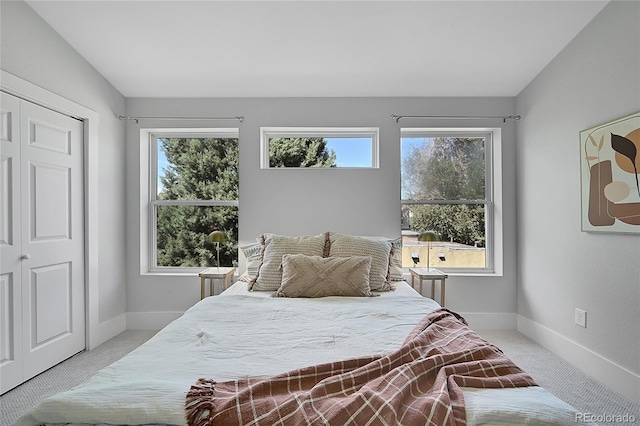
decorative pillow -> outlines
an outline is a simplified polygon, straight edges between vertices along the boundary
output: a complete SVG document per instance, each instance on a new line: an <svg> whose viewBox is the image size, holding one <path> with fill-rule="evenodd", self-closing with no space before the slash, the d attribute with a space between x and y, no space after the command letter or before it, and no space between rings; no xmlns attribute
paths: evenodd
<svg viewBox="0 0 640 426"><path fill-rule="evenodd" d="M396 281L403 281L405 280L402 269L402 237L392 238L373 236L363 236L363 238L379 241L387 241L391 243L390 261L389 270L389 280L393 282Z"/></svg>
<svg viewBox="0 0 640 426"><path fill-rule="evenodd" d="M383 240L374 240L361 237L330 233L330 239L331 243L330 248L330 257L370 256L372 258L369 282L372 291L388 291L392 289L389 280L389 270L391 247L391 243Z"/></svg>
<svg viewBox="0 0 640 426"><path fill-rule="evenodd" d="M402 268L402 237L398 237L398 238L390 240L392 246L391 250L390 259L390 264L389 277L391 281L403 281L405 280Z"/></svg>
<svg viewBox="0 0 640 426"><path fill-rule="evenodd" d="M326 232L321 235L323 235L325 239L325 243L323 251L323 257L329 257L330 244L329 233L330 232ZM266 233L257 239L258 243L264 244L264 241L274 236L283 236L281 235L270 233Z"/></svg>
<svg viewBox="0 0 640 426"><path fill-rule="evenodd" d="M312 236L299 236L295 237L270 234L265 239L265 235L260 239L263 241L262 248L261 264L258 270L256 277L249 282L249 290L274 291L280 287L282 278L282 272L280 268L283 254L303 254L311 256L323 256L327 235L323 234Z"/></svg>
<svg viewBox="0 0 640 426"><path fill-rule="evenodd" d="M371 256L333 257L324 258L319 256L309 256L298 254L284 254L282 258L282 284L273 296L280 297L308 297L313 298L331 296L377 296L370 291L369 282L369 277L371 265Z"/></svg>
<svg viewBox="0 0 640 426"><path fill-rule="evenodd" d="M246 263L247 269L238 279L242 281L249 282L257 275L259 267L261 263L262 249L262 245L259 243L254 243L239 247L246 259Z"/></svg>

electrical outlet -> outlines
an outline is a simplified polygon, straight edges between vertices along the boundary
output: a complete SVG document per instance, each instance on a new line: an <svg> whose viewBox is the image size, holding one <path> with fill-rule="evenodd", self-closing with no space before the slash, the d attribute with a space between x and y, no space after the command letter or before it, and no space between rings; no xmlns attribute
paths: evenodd
<svg viewBox="0 0 640 426"><path fill-rule="evenodd" d="M576 324L582 327L586 328L586 318L587 312L583 310L576 308L575 309L575 324Z"/></svg>

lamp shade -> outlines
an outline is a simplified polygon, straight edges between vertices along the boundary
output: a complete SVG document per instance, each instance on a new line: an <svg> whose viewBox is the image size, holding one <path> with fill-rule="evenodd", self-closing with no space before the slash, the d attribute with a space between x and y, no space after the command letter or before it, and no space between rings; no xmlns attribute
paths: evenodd
<svg viewBox="0 0 640 426"><path fill-rule="evenodd" d="M426 255L427 265L427 270L431 269L430 268L429 264L430 262L431 252L431 248L430 243L433 241L440 241L439 235L434 231L428 230L423 232L418 235L418 241L424 241L428 242L427 257Z"/></svg>
<svg viewBox="0 0 640 426"><path fill-rule="evenodd" d="M208 242L216 243L217 263L217 267L219 271L220 268L220 242L227 242L229 239L226 233L219 231L214 231L209 234L207 238Z"/></svg>
<svg viewBox="0 0 640 426"><path fill-rule="evenodd" d="M418 241L440 241L439 235L434 231L424 231L418 235Z"/></svg>
<svg viewBox="0 0 640 426"><path fill-rule="evenodd" d="M208 241L210 242L214 242L218 243L222 242L226 242L229 240L227 234L221 231L212 231L208 236Z"/></svg>

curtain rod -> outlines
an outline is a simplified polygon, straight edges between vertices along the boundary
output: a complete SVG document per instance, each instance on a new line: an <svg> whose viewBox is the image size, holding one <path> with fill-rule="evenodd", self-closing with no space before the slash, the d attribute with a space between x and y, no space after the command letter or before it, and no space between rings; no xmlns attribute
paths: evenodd
<svg viewBox="0 0 640 426"><path fill-rule="evenodd" d="M189 121L196 120L237 120L243 123L244 119L244 116L224 117L135 117L123 116L119 115L117 119L124 120L132 120L138 123L140 119L163 120L191 120Z"/></svg>
<svg viewBox="0 0 640 426"><path fill-rule="evenodd" d="M398 115L391 115L391 118L398 122L403 118L414 118L437 119L467 119L471 120L480 119L502 119L505 123L507 119L520 120L521 116L520 115L498 116L414 116L406 115L402 116Z"/></svg>

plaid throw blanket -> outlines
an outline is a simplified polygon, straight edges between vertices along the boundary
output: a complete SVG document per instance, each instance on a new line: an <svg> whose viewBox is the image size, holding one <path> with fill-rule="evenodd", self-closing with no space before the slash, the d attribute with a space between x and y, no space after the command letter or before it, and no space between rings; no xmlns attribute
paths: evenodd
<svg viewBox="0 0 640 426"><path fill-rule="evenodd" d="M484 388L499 388L529 386L535 385L533 379L514 364L496 347L487 342L466 326L464 318L443 308L428 314L412 331L398 350L386 356L370 356L308 367L268 378L255 378L218 383L208 379L199 379L187 394L186 405L186 418L189 426L232 425L363 425L367 424L400 425L466 425L466 417L461 386Z"/></svg>

